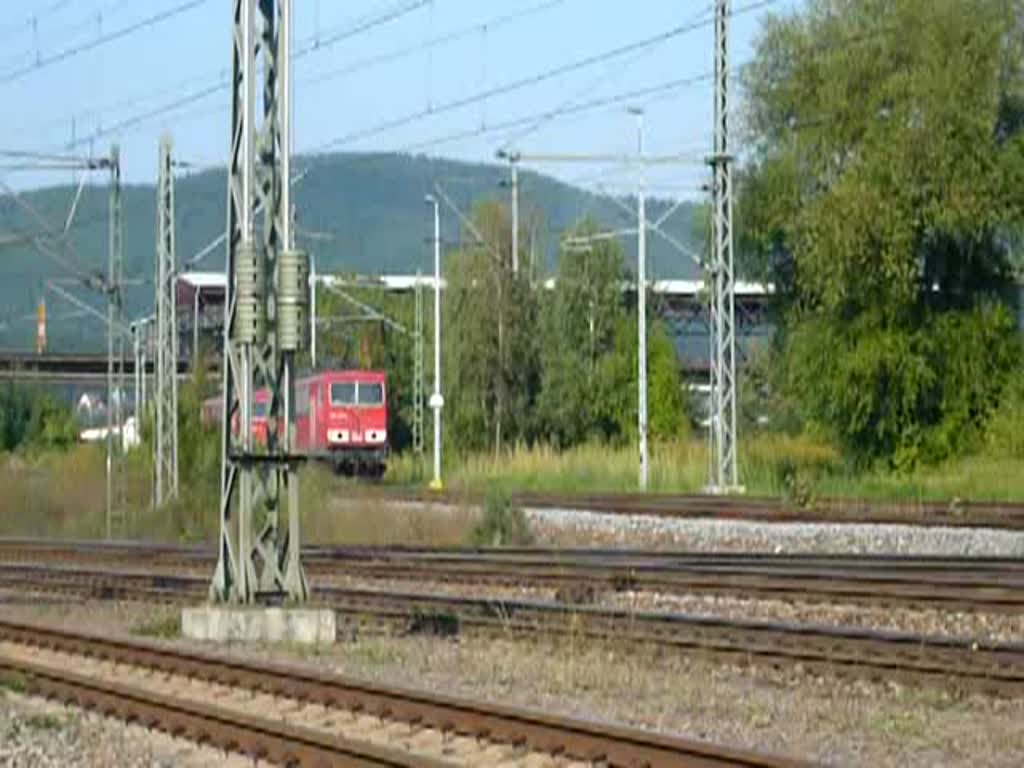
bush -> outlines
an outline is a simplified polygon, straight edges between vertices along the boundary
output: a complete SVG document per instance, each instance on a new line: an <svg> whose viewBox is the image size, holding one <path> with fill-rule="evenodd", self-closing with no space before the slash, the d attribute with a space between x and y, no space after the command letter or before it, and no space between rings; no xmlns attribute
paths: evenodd
<svg viewBox="0 0 1024 768"><path fill-rule="evenodd" d="M842 324L820 315L802 319L788 334L786 350L786 385L798 403L809 427L819 426L835 437L846 455L863 468L880 459L901 470L910 470L920 463L934 463L976 447L1020 360L1019 346L1009 313L1001 305L931 314L917 329L889 323L868 313Z"/></svg>
<svg viewBox="0 0 1024 768"><path fill-rule="evenodd" d="M74 415L68 407L49 395L39 395L33 400L27 433L29 444L40 450L53 449L65 450L74 445L78 437L78 431Z"/></svg>
<svg viewBox="0 0 1024 768"><path fill-rule="evenodd" d="M813 469L808 468L789 457L783 457L774 465L775 475L774 480L776 487L780 489L783 500L796 507L804 509L813 507L816 493L817 476Z"/></svg>
<svg viewBox="0 0 1024 768"><path fill-rule="evenodd" d="M482 517L470 532L470 544L477 547L528 546L534 543L535 538L522 509L513 505L510 497L506 491L498 486L493 486L488 493Z"/></svg>
<svg viewBox="0 0 1024 768"><path fill-rule="evenodd" d="M992 454L1001 458L1024 460L1024 371L1016 376L1014 383L1009 389L989 423L986 436L987 447Z"/></svg>
<svg viewBox="0 0 1024 768"><path fill-rule="evenodd" d="M782 363L780 349L772 345L757 345L747 351L747 361L738 380L737 403L740 434L747 435L758 433L796 436L805 432L805 425L800 415L798 405L787 392L783 375L785 369Z"/></svg>

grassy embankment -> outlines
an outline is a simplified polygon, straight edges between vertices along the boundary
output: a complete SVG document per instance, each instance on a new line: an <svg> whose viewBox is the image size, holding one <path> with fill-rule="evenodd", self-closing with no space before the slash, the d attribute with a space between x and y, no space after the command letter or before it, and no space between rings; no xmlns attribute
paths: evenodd
<svg viewBox="0 0 1024 768"><path fill-rule="evenodd" d="M784 496L802 504L826 497L872 500L948 500L957 499L1024 501L1024 460L1006 452L983 453L919 469L909 474L880 470L854 472L828 444L810 439L763 435L742 441L741 477L750 495ZM103 447L79 445L67 452L0 456L0 536L102 537L105 532L105 484ZM302 473L304 536L307 541L374 544L403 543L454 545L467 542L477 513L458 509L427 517L414 510L388 507L387 514L361 484L336 478L324 470L311 467ZM488 455L451 460L445 470L446 487L455 494L482 494L496 485L509 490L597 492L635 491L636 487L636 458L633 448L587 445L563 452L540 448L516 449L498 458ZM116 532L126 537L188 542L213 541L218 530L216 465L207 466L201 477L182 478L182 499L159 510L150 509L151 467L143 449L131 454L125 482L128 514ZM652 447L650 479L651 492L695 493L703 489L707 468L706 444L695 440ZM394 456L384 487L423 486L430 469L412 456Z"/></svg>

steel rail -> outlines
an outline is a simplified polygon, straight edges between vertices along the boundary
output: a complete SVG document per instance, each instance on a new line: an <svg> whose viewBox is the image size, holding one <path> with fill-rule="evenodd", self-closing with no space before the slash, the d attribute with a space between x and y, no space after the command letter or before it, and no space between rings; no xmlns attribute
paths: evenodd
<svg viewBox="0 0 1024 768"><path fill-rule="evenodd" d="M437 561L404 563L348 561L324 568L313 562L309 569L316 574L343 574L366 580L433 582L470 585L477 584L558 588L558 592L597 595L603 590L617 592L628 591L678 595L705 594L743 598L829 603L938 608L971 612L1024 613L1024 581L1019 574L1013 579L937 573L925 574L902 574L851 572L836 570L803 570L725 568L715 565L670 568L638 565L580 567L580 563L546 564L512 563L459 565Z"/></svg>
<svg viewBox="0 0 1024 768"><path fill-rule="evenodd" d="M810 763L610 724L579 720L527 709L481 702L453 696L382 685L280 663L248 661L210 653L187 651L150 642L114 638L37 624L0 620L0 640L94 657L315 704L362 712L389 720L436 728L446 732L482 737L489 741L526 746L529 750L614 766L681 766L697 768L745 767L750 768L797 768ZM206 736L223 746L249 745L245 751L285 763L434 766L442 763L391 750L344 742L340 749L333 739L301 727L227 714L213 707L154 700L142 701L150 717L196 738ZM97 683L67 670L37 669L7 659L1 663L29 675L31 681L51 690L71 686L62 696L98 705L126 717L138 716L139 695L114 683ZM194 720L175 723L166 712L167 708ZM324 762L325 749L334 749L333 759ZM299 753L298 747L311 748L308 754ZM348 760L348 754L365 761Z"/></svg>
<svg viewBox="0 0 1024 768"><path fill-rule="evenodd" d="M527 600L488 599L378 590L320 587L313 595L353 625L365 624L366 620L400 626L404 631L452 634L469 631L500 635L519 634L575 635L617 643L649 643L735 662L793 666L855 676L935 682L958 688L1014 696L1024 694L1024 644L983 642L966 639L839 627L742 620L676 613L640 612ZM203 599L207 578L22 565L0 567L0 587L61 592L110 599L134 599L179 602Z"/></svg>
<svg viewBox="0 0 1024 768"><path fill-rule="evenodd" d="M357 547L311 547L303 551L308 570L322 577L348 576L365 580L417 580L469 585L505 585L553 588L591 594L601 591L640 591L675 594L713 594L753 598L942 608L969 611L1016 613L1024 611L1024 561L992 558L924 558L688 553L683 552L555 550L481 550ZM116 543L0 540L0 561L59 562L108 566L141 566L153 571L210 567L212 552L207 548L162 546L149 548L134 542Z"/></svg>
<svg viewBox="0 0 1024 768"><path fill-rule="evenodd" d="M326 559L375 556L475 557L482 556L497 559L527 557L570 559L617 559L663 561L700 564L773 564L859 567L872 569L880 566L907 569L934 568L944 570L1014 569L1024 571L1024 559L1011 557L883 554L736 552L712 552L693 550L614 547L559 548L545 547L443 547L399 544L395 545L308 545L303 548L303 557ZM131 554L147 558L158 556L177 557L181 556L210 557L214 549L204 544L155 543L143 540L67 539L30 537L0 537L0 551L44 552L48 551L74 553L81 552Z"/></svg>
<svg viewBox="0 0 1024 768"><path fill-rule="evenodd" d="M74 705L95 710L130 722L137 721L154 728L198 742L259 757L283 765L331 765L342 764L351 766L441 768L448 764L373 745L329 736L301 726L264 719L252 714L241 716L235 712L211 705L150 692L145 689L111 681L98 681L66 669L56 670L51 667L6 659L0 654L0 672L21 677L31 691Z"/></svg>

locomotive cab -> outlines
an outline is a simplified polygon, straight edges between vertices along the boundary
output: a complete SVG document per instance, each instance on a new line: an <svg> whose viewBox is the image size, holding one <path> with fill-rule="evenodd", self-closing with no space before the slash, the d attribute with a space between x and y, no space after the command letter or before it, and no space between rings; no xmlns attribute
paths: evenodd
<svg viewBox="0 0 1024 768"><path fill-rule="evenodd" d="M325 446L330 454L336 471L365 473L375 477L383 474L388 451L386 390L386 377L382 372L366 371L353 371L327 374L325 390L327 404L324 428Z"/></svg>

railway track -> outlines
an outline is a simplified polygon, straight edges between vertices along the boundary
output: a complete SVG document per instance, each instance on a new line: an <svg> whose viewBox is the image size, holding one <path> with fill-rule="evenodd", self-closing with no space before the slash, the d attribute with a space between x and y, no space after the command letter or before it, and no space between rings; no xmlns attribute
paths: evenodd
<svg viewBox="0 0 1024 768"><path fill-rule="evenodd" d="M941 608L950 610L1013 613L1024 611L1024 560L989 558L784 555L762 554L719 554L630 550L549 550L529 549L474 550L401 547L307 547L303 554L307 569L320 579L341 576L361 579L550 588L576 602L603 591L639 591L668 594L710 594L772 599ZM98 542L65 542L0 539L0 562L52 562L106 567L121 566L151 569L194 569L202 574L212 569L213 553L209 548Z"/></svg>
<svg viewBox="0 0 1024 768"><path fill-rule="evenodd" d="M648 515L679 519L704 518L784 523L795 522L901 524L920 526L980 527L1016 530L1024 530L1024 502L951 500L945 501L872 501L826 498L802 505L781 498L641 493L579 494L570 493L520 493L513 496L513 502L522 507L536 509L563 509L627 515ZM482 496L448 493L441 494L418 491L364 491L366 498L419 503L482 504Z"/></svg>
<svg viewBox="0 0 1024 768"><path fill-rule="evenodd" d="M28 689L186 737L281 764L296 765L413 766L420 768L447 766L602 766L796 768L804 762L612 725L571 719L534 711L358 681L316 670L182 650L159 644L112 638L40 625L0 620L0 674L17 677Z"/></svg>
<svg viewBox="0 0 1024 768"><path fill-rule="evenodd" d="M1014 696L1024 695L1024 644L994 643L902 633L760 621L748 621L673 613L635 612L541 601L487 599L379 590L320 587L314 590L315 599L337 611L343 632L385 625L404 631L449 634L471 632L491 635L576 636L611 643L652 644L735 663L752 663L783 667L796 665L815 672L938 685L950 688ZM0 586L24 593L34 591L110 599L189 602L205 599L208 577L48 566L7 564L0 569Z"/></svg>
<svg viewBox="0 0 1024 768"><path fill-rule="evenodd" d="M667 594L711 594L772 599L946 608L952 610L1018 613L1024 610L1024 563L1011 560L978 561L946 559L830 558L635 553L594 555L579 551L545 552L489 552L373 550L354 550L310 554L306 561L319 575L343 574L365 579L376 579L546 587L559 589L559 594L584 596L603 591L640 591Z"/></svg>

